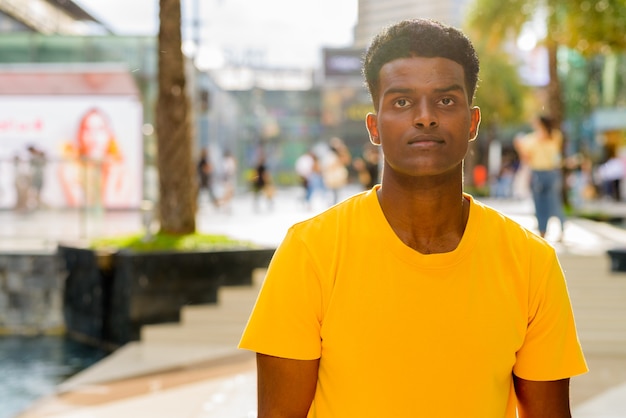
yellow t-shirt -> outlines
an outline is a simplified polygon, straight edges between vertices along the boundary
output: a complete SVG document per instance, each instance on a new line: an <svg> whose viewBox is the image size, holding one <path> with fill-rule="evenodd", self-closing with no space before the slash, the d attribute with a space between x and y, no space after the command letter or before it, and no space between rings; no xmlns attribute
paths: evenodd
<svg viewBox="0 0 626 418"><path fill-rule="evenodd" d="M515 417L516 403L511 373L528 380L555 380L583 373L587 370L579 344L564 278L553 248L534 234L502 215L467 196L471 203L470 217L462 240L454 251L443 254L422 255L402 243L388 224L379 205L374 189L357 195L313 218L293 226L275 254L252 315L240 343L241 348L279 357L307 360L320 358L317 388L308 417L324 418L437 417L491 418Z"/></svg>

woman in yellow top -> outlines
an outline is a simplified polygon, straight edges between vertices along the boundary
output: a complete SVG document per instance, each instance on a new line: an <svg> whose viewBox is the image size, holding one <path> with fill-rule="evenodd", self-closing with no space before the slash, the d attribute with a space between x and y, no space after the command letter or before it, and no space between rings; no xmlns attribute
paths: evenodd
<svg viewBox="0 0 626 418"><path fill-rule="evenodd" d="M564 214L562 198L562 185L561 156L563 140L561 132L553 126L553 121L545 116L540 116L533 121L534 131L515 141L515 147L521 159L531 170L531 189L540 236L545 237L548 222L551 217L555 216L559 218L561 229L561 239L564 226Z"/></svg>

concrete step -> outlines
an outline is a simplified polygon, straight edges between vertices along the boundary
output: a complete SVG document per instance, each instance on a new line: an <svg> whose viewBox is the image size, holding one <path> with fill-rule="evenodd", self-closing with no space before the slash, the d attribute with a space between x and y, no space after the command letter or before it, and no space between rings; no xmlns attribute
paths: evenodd
<svg viewBox="0 0 626 418"><path fill-rule="evenodd" d="M227 323L217 324L212 324L211 326L197 325L182 326L176 323L149 325L142 327L140 334L141 341L145 344L164 344L169 343L192 344L215 344L226 345L232 347L236 347L244 330L245 323L236 325Z"/></svg>
<svg viewBox="0 0 626 418"><path fill-rule="evenodd" d="M58 388L59 393L83 389L106 382L117 381L133 377L178 369L211 362L219 363L231 358L239 357L241 350L235 349L231 344L189 343L161 343L145 344L144 342L136 341L127 344L94 365L78 373L62 383Z"/></svg>
<svg viewBox="0 0 626 418"><path fill-rule="evenodd" d="M219 293L220 297L219 301L228 302L232 301L251 300L249 299L255 300L257 296L260 289L258 286L253 285L251 286L223 286L219 288Z"/></svg>
<svg viewBox="0 0 626 418"><path fill-rule="evenodd" d="M210 324L223 322L228 323L233 323L237 322L242 323L246 323L251 312L252 308L247 306L236 309L221 309L205 305L181 309L180 325L182 326L204 324Z"/></svg>
<svg viewBox="0 0 626 418"><path fill-rule="evenodd" d="M584 352L586 356L626 356L626 338L618 341L611 336L603 335L579 335L579 339Z"/></svg>
<svg viewBox="0 0 626 418"><path fill-rule="evenodd" d="M265 276L266 269L257 269L253 274L253 286L224 286L219 289L217 304L187 305L181 308L180 322L148 325L142 327L140 333L140 340L144 345L161 344L217 344L235 347L238 343L249 316L256 301L261 284Z"/></svg>
<svg viewBox="0 0 626 418"><path fill-rule="evenodd" d="M225 322L232 323L238 321L245 325L249 316L256 301L259 289L256 287L251 286L249 287L228 287L220 288L218 296L218 301L216 304L186 305L181 310L181 325L205 324L218 322Z"/></svg>

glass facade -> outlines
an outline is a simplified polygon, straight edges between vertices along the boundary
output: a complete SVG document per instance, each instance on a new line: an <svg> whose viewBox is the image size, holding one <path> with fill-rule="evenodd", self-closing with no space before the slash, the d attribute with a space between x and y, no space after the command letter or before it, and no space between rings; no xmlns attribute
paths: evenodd
<svg viewBox="0 0 626 418"><path fill-rule="evenodd" d="M153 110L157 95L157 39L152 37L86 36L75 36L45 35L34 33L8 33L0 36L0 64L55 63L71 64L76 63L124 63L132 74L141 93L141 98L144 105L144 120L150 123L154 120Z"/></svg>
<svg viewBox="0 0 626 418"><path fill-rule="evenodd" d="M9 32L28 32L33 30L14 19L1 11L0 12L0 33Z"/></svg>

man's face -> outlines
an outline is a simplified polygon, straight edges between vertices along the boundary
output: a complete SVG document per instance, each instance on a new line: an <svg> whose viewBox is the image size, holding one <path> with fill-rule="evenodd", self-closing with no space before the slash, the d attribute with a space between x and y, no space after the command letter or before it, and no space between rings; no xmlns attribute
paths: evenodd
<svg viewBox="0 0 626 418"><path fill-rule="evenodd" d="M381 67L379 82L380 92L377 115L369 114L367 118L367 124L372 142L382 145L386 165L398 174L409 176L433 176L453 172L461 163L466 154L469 142L475 138L480 120L480 112L478 108L470 108L463 67L452 60L441 58L412 57L394 60Z"/></svg>

